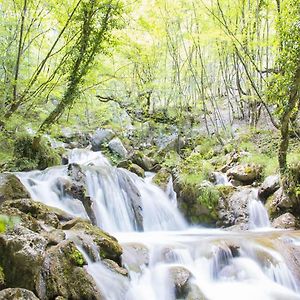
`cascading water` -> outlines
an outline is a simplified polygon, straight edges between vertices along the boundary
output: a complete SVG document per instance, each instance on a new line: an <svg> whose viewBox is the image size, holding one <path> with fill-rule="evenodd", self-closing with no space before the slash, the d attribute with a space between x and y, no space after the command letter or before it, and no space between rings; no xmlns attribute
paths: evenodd
<svg viewBox="0 0 300 300"><path fill-rule="evenodd" d="M217 299L257 299L267 300L300 299L299 290L300 279L295 271L297 268L289 266L283 248L300 247L300 232L254 231L235 233L215 229L189 228L177 209L172 186L170 185L166 193L150 183L148 179L144 180L125 170L112 167L100 153L83 150L75 150L70 153L69 163L74 165L79 164L78 170L86 185L96 225L115 235L123 247L123 263L129 273L128 278L123 277L107 268L100 258L93 263L82 249L88 263L87 270L93 277L106 300L130 300ZM88 219L90 215L83 203L66 193L66 188L71 184L70 165L45 170L17 174L30 193L33 199L64 210L73 215ZM261 217L261 209L256 207L257 197L249 202L251 228L268 226L265 215Z"/></svg>

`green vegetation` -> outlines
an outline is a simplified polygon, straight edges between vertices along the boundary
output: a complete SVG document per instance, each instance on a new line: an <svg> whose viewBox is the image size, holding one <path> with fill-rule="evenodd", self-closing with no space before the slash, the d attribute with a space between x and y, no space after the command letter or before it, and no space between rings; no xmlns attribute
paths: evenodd
<svg viewBox="0 0 300 300"><path fill-rule="evenodd" d="M8 229L10 229L19 222L19 218L15 217L11 217L4 215L0 215L0 233L2 233L6 231ZM0 268L0 276L1 274L1 266Z"/></svg>
<svg viewBox="0 0 300 300"><path fill-rule="evenodd" d="M85 263L84 257L83 257L82 253L78 250L77 249L75 250L71 253L70 252L70 257L74 264L80 267L82 267Z"/></svg>

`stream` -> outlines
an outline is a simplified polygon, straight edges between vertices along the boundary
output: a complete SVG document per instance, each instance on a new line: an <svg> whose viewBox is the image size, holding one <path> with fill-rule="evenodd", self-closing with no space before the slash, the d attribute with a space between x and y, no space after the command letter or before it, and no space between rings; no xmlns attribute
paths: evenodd
<svg viewBox="0 0 300 300"><path fill-rule="evenodd" d="M69 183L68 166L59 166L40 171L25 172L16 174L30 193L32 198L47 205L59 208L74 216L92 220L95 224L117 238L123 248L122 263L128 271L128 277L112 272L99 258L95 262L78 246L88 262L86 269L93 277L105 300L150 300L195 299L237 300L300 299L300 284L299 271L294 268L290 253L293 248L300 246L300 231L275 230L271 228L267 213L263 205L257 198L257 191L253 190L253 198L249 204L249 231L238 232L189 226L177 208L176 195L170 182L166 193L151 183L151 173L145 180L124 169L113 167L101 153L75 149L69 154L69 164L78 165L87 186L88 195L92 202L91 211L87 211L82 202L64 193L63 186ZM223 177L221 184L229 184Z"/></svg>

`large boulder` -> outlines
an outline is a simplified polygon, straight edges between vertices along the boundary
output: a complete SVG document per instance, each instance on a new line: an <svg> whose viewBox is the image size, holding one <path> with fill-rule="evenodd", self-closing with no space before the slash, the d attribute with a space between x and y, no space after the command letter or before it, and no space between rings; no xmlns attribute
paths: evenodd
<svg viewBox="0 0 300 300"><path fill-rule="evenodd" d="M78 130L70 128L62 128L61 130L61 134L59 137L59 139L65 143L67 147L72 149L75 148L82 148L88 146L89 142L89 137L88 133Z"/></svg>
<svg viewBox="0 0 300 300"><path fill-rule="evenodd" d="M190 272L190 271L183 267L179 266L174 266L169 269L171 280L173 283L175 288L175 292L176 298L182 299L186 299L186 297L190 290L189 281L192 276Z"/></svg>
<svg viewBox="0 0 300 300"><path fill-rule="evenodd" d="M87 188L85 171L84 173L81 166L75 163L73 163L68 165L68 174L71 180L71 182L67 181L64 186L64 191L73 198L77 199L77 200L81 201L85 209L85 210L93 224L96 224L96 217L92 208L93 201L89 195Z"/></svg>
<svg viewBox="0 0 300 300"><path fill-rule="evenodd" d="M162 190L167 191L167 188L170 180L172 180L172 175L166 168L162 168L156 173L152 180L152 182L161 188Z"/></svg>
<svg viewBox="0 0 300 300"><path fill-rule="evenodd" d="M295 217L290 213L286 213L282 215L273 220L272 225L274 228L285 229L296 229L297 227L297 221Z"/></svg>
<svg viewBox="0 0 300 300"><path fill-rule="evenodd" d="M59 296L69 299L98 300L103 299L96 287L94 280L92 278L83 267L86 263L81 253L77 249L75 245L72 241L67 240L53 247L52 247L46 252L37 282L38 282L37 291L39 298L44 299L54 299Z"/></svg>
<svg viewBox="0 0 300 300"><path fill-rule="evenodd" d="M90 141L92 146L92 150L95 151L99 151L104 143L107 143L112 140L112 139L115 135L114 131L113 131L110 129L100 129L98 128L90 137Z"/></svg>
<svg viewBox="0 0 300 300"><path fill-rule="evenodd" d="M124 160L120 162L119 162L117 166L119 168L123 168L128 170L133 173L134 173L140 177L144 178L145 176L145 171L138 165L131 162L133 161L128 160Z"/></svg>
<svg viewBox="0 0 300 300"><path fill-rule="evenodd" d="M251 188L241 188L228 197L221 197L219 201L219 207L218 212L219 220L219 225L227 227L234 225L244 224L248 223L249 217L249 212L248 205L251 200L256 197L256 191Z"/></svg>
<svg viewBox="0 0 300 300"><path fill-rule="evenodd" d="M250 184L261 176L261 170L262 170L260 166L253 164L240 164L242 165L237 165L229 169L226 173L228 177L242 182L246 184Z"/></svg>
<svg viewBox="0 0 300 300"><path fill-rule="evenodd" d="M140 151L136 151L130 156L130 160L135 164L141 167L143 170L148 171L152 171L153 169L157 164L157 163L154 159L150 158L144 154Z"/></svg>
<svg viewBox="0 0 300 300"><path fill-rule="evenodd" d="M2 266L5 277L5 283L7 287L18 287L25 288L32 291L35 291L36 285L36 279L40 270L40 266L42 265L43 257L47 244L46 239L39 234L21 226L17 226L13 231L9 231L4 234L0 235L0 265Z"/></svg>
<svg viewBox="0 0 300 300"><path fill-rule="evenodd" d="M38 300L38 299L34 293L28 290L21 288L6 288L8 289L1 290L0 293L0 299L7 300Z"/></svg>
<svg viewBox="0 0 300 300"><path fill-rule="evenodd" d="M72 228L69 227L76 236L76 237L81 243L83 248L90 254L97 248L98 255L103 259L110 259L120 264L121 260L122 249L117 240L113 237L99 228L93 225L87 221L77 221Z"/></svg>
<svg viewBox="0 0 300 300"><path fill-rule="evenodd" d="M2 173L4 174L0 174L0 204L7 200L19 199L24 198L30 198L30 196L28 192L16 175L9 173Z"/></svg>
<svg viewBox="0 0 300 300"><path fill-rule="evenodd" d="M260 199L265 200L271 195L278 190L280 186L279 177L278 175L271 175L266 178L260 187L258 191L258 195Z"/></svg>
<svg viewBox="0 0 300 300"><path fill-rule="evenodd" d="M108 144L108 146L110 150L113 154L115 154L122 158L126 158L128 156L128 152L119 138L113 138Z"/></svg>

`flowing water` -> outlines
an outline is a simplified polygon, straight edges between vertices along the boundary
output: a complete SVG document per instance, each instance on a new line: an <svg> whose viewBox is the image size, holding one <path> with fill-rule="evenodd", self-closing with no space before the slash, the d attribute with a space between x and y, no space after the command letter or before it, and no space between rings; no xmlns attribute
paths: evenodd
<svg viewBox="0 0 300 300"><path fill-rule="evenodd" d="M100 152L92 152L85 150L74 150L70 153L69 164L80 164L80 171L87 187L92 209L96 224L116 237L123 248L122 262L129 272L128 277L113 272L98 258L94 263L82 249L88 263L87 270L93 277L106 300L127 300L220 299L239 299L271 300L300 299L300 280L299 267L294 251L298 251L298 262L300 255L300 233L296 231L279 231L271 230L266 211L254 192L253 198L249 203L250 226L253 230L245 232L232 232L201 227L189 227L177 208L176 197L170 181L166 193L151 183L151 174L144 180L126 170L112 167ZM17 174L29 191L33 199L64 210L72 215L89 218L89 213L82 202L74 198L64 191L71 182L69 166L62 166L45 170ZM223 183L227 184L226 179L222 177Z"/></svg>

